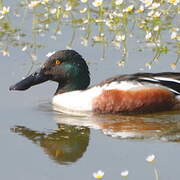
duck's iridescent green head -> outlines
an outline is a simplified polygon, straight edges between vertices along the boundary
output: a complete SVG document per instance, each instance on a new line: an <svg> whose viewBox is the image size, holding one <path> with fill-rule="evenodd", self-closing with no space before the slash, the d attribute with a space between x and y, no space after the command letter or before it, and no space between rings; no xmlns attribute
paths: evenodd
<svg viewBox="0 0 180 180"><path fill-rule="evenodd" d="M21 81L16 84L11 86L9 90L25 90L37 84L50 80L55 81L59 83L58 89L57 89L56 93L60 93L65 92L76 90L82 90L87 88L90 82L89 72L88 67L85 61L80 54L73 50L61 50L63 51L58 51L48 58L48 60L42 65L40 69Z"/></svg>

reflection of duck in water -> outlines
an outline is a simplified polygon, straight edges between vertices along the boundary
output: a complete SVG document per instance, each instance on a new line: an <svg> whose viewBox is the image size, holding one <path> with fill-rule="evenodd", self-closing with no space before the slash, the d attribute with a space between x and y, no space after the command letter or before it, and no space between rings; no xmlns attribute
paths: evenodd
<svg viewBox="0 0 180 180"><path fill-rule="evenodd" d="M168 115L161 114L157 114L154 116L119 116L121 117L116 116L112 117L113 116L106 117L106 122L100 122L98 123L101 128L102 129L103 129L104 134L109 135L113 137L127 138L134 139L157 139L165 141L173 141L179 139L180 141L180 124L179 120L180 114ZM177 132L176 134L173 132Z"/></svg>
<svg viewBox="0 0 180 180"><path fill-rule="evenodd" d="M44 150L52 159L61 164L65 164L72 163L76 161L80 158L81 158L84 153L85 152L89 142L89 136L90 132L89 128L83 127L74 126L66 125L61 124L57 130L51 133L43 133L29 129L25 127L21 126L17 126L14 128L12 128L12 131L21 135L32 141L42 147Z"/></svg>
<svg viewBox="0 0 180 180"><path fill-rule="evenodd" d="M114 138L137 139L157 139L165 141L179 141L180 139L180 124L179 120L180 114L179 112L165 113L161 113L150 115L138 115L134 116L116 115L96 115L87 117L87 116L84 117L70 116L63 114L61 114L56 112L54 116L56 123L63 123L71 125L79 125L101 130L105 135L108 135Z"/></svg>
<svg viewBox="0 0 180 180"><path fill-rule="evenodd" d="M68 115L56 113L54 115L55 120L59 125L59 129L51 133L45 133L32 130L22 126L17 126L11 129L12 131L21 135L32 141L33 143L37 144L54 160L58 163L63 164L67 164L75 162L82 157L88 146L89 142L90 129L87 127L89 127L101 130L104 134L110 136L114 138L139 139L155 139L167 141L173 141L180 142L180 125L179 121L180 113L174 113L169 114L158 114L151 116L150 115L144 116L135 116L103 115L87 117L68 116Z"/></svg>
<svg viewBox="0 0 180 180"><path fill-rule="evenodd" d="M38 72L37 71L28 77L16 84L10 87L10 90L25 90L34 85L39 84L48 80L56 81L59 84L52 102L62 111L71 113L73 111L79 112L83 111L87 112L112 113L145 113L163 111L175 109L180 109L180 104L177 96L180 94L180 73L174 73L170 72L162 73L140 73L129 75L118 76L107 80L95 86L88 89L87 88L90 82L89 72L87 64L80 54L72 50L64 50L62 51L58 51L50 57L48 59Z"/></svg>

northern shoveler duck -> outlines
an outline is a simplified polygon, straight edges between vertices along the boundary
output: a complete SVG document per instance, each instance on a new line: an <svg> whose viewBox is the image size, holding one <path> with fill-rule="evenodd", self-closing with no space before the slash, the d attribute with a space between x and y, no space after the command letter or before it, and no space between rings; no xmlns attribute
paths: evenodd
<svg viewBox="0 0 180 180"><path fill-rule="evenodd" d="M58 87L52 100L52 103L58 107L62 111L66 110L71 111L87 112L110 113L123 113L127 114L147 113L171 110L176 109L180 109L180 95L180 73L169 72L155 73L142 73L122 75L108 79L92 87L88 88L90 81L88 66L82 56L74 50L62 50L58 51L48 58L48 60L42 65L40 69L16 84L11 86L9 90L25 90L33 86L49 80L55 81L58 83Z"/></svg>

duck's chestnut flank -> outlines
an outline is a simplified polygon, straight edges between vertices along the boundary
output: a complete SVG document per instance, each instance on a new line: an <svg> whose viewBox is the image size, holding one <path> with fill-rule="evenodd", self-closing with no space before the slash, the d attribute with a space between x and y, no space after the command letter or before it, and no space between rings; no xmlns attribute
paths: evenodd
<svg viewBox="0 0 180 180"><path fill-rule="evenodd" d="M58 87L53 98L52 103L56 105L56 110L58 106L59 111L70 113L78 111L88 111L102 113L146 113L171 110L175 107L180 110L180 103L179 99L180 91L180 73L171 72L153 73L142 73L122 75L111 78L96 85L88 88L90 81L89 70L85 60L80 54L73 50L62 50L56 52L46 60L46 61L40 68L40 69L30 75L26 78L14 85L10 86L10 90L26 90L33 86L49 80L54 81L58 83Z"/></svg>
<svg viewBox="0 0 180 180"><path fill-rule="evenodd" d="M175 95L169 91L164 89L154 88L146 88L148 89L136 90L119 90L115 89L111 90L105 90L97 97L93 100L93 109L95 112L104 113L126 113L130 114L131 113L135 114L140 113L146 113L162 111L168 110L172 109L175 104Z"/></svg>

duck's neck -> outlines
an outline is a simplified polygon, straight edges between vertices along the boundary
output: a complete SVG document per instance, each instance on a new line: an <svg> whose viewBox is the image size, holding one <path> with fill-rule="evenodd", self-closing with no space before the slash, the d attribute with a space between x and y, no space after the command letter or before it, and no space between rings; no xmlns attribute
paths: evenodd
<svg viewBox="0 0 180 180"><path fill-rule="evenodd" d="M90 82L90 78L88 77L86 78L84 78L80 80L81 79L76 80L68 81L70 82L62 83L62 82L58 84L58 87L55 93L55 95L63 93L72 91L77 90L85 90L88 86Z"/></svg>

